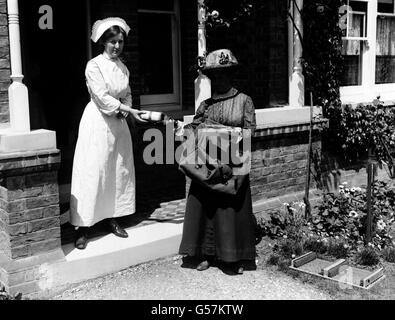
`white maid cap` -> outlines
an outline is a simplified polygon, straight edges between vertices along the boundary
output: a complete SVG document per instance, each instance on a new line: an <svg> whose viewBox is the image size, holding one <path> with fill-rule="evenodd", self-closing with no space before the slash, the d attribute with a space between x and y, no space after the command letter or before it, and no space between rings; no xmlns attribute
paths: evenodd
<svg viewBox="0 0 395 320"><path fill-rule="evenodd" d="M127 36L131 28L127 25L127 24L124 19L116 17L110 17L105 19L99 20L95 22L92 28L92 33L91 37L92 41L96 43L105 32L107 30L113 26L118 26L124 30Z"/></svg>

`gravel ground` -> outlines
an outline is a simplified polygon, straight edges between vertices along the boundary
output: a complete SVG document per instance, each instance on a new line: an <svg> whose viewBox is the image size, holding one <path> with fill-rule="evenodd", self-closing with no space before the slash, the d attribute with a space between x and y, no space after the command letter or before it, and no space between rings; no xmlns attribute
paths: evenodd
<svg viewBox="0 0 395 320"><path fill-rule="evenodd" d="M263 261L258 258L258 267L256 271L246 271L242 276L231 276L226 274L218 268L213 267L203 272L199 272L193 269L181 268L182 261L180 256L177 256L140 265L129 269L80 284L51 298L57 300L89 300L94 299L117 300L121 299L126 300L216 300L220 299L241 300L256 300L279 299L285 300L304 299L332 299L327 293L264 265Z"/></svg>

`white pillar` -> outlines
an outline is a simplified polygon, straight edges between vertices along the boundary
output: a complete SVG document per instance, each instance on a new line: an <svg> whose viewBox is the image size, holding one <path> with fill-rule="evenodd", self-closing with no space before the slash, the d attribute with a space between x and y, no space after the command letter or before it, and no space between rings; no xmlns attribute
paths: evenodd
<svg viewBox="0 0 395 320"><path fill-rule="evenodd" d="M10 120L11 130L15 132L30 132L29 102L28 99L28 88L22 83L23 78L22 67L21 46L20 33L18 0L7 0L8 15L9 23L9 37L10 49L11 71L11 75L12 83L9 88L8 92L9 96L9 102Z"/></svg>
<svg viewBox="0 0 395 320"><path fill-rule="evenodd" d="M294 54L293 50L294 42L294 36L293 34L294 30L294 26L292 21L293 15L294 17L293 11L294 13L294 7L292 4L289 9L288 24L288 77L290 82L293 72L293 68ZM289 86L289 96L290 98L291 94L290 90L291 86Z"/></svg>
<svg viewBox="0 0 395 320"><path fill-rule="evenodd" d="M205 27L206 19L206 9L205 0L198 0L198 56L201 58L205 58L207 54L206 35L206 25ZM199 70L199 74L194 83L195 93L195 111L200 106L201 102L211 97L211 86L210 79L206 76Z"/></svg>
<svg viewBox="0 0 395 320"><path fill-rule="evenodd" d="M293 27L293 71L290 80L290 86L289 103L291 107L303 107L305 104L304 93L305 95L303 70L301 60L303 52L302 48L301 35L303 38L303 24L302 17L300 12L303 8L303 0L294 0L292 5L296 4L299 9L293 7L293 15L296 27Z"/></svg>

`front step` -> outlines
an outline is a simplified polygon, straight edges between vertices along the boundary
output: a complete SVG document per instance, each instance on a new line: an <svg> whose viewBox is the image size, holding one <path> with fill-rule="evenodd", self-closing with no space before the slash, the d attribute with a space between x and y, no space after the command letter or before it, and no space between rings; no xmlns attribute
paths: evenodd
<svg viewBox="0 0 395 320"><path fill-rule="evenodd" d="M85 250L79 250L74 248L73 244L67 244L62 247L65 257L63 261L41 267L42 280L39 286L44 290L53 289L62 286L77 283L112 273L143 263L177 254L182 234L182 223L175 221L172 223L156 223L136 228L127 229L130 238L123 239L117 237L112 234L91 240Z"/></svg>

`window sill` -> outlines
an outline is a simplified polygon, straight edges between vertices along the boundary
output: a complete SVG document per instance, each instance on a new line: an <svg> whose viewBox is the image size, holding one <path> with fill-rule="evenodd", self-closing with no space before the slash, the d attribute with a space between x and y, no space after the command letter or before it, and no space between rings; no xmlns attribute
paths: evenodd
<svg viewBox="0 0 395 320"><path fill-rule="evenodd" d="M381 85L376 85L372 87L355 86L351 87L340 87L340 94L341 100L343 105L349 105L356 106L360 104L371 104L376 97L380 97L380 101L383 101L385 105L395 105L395 84L385 84Z"/></svg>

